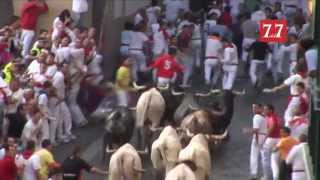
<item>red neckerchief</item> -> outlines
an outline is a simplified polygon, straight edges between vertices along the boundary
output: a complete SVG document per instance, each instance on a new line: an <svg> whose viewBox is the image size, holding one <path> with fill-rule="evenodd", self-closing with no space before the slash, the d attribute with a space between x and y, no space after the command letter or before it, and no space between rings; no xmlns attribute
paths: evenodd
<svg viewBox="0 0 320 180"><path fill-rule="evenodd" d="M27 160L28 159L32 156L33 152L34 151L27 150L22 153L23 158Z"/></svg>
<svg viewBox="0 0 320 180"><path fill-rule="evenodd" d="M300 72L296 73L299 74L304 80L307 76L307 73L305 72Z"/></svg>

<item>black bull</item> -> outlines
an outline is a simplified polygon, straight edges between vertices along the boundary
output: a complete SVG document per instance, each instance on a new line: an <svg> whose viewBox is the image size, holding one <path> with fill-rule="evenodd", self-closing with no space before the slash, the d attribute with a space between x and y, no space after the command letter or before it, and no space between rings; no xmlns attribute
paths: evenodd
<svg viewBox="0 0 320 180"><path fill-rule="evenodd" d="M108 148L107 149L113 149L117 148L130 141L133 134L134 128L134 118L133 114L131 110L125 107L115 107L108 117L106 117L105 124L105 130L103 142L104 142L103 151L104 152L105 152L107 146Z"/></svg>

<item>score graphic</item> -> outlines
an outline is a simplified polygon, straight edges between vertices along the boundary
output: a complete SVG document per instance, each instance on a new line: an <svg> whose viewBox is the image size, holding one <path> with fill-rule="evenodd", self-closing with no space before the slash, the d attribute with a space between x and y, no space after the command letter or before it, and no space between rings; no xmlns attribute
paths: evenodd
<svg viewBox="0 0 320 180"><path fill-rule="evenodd" d="M259 34L259 40L262 42L272 42L283 43L287 41L288 29L286 20L262 20L260 21Z"/></svg>

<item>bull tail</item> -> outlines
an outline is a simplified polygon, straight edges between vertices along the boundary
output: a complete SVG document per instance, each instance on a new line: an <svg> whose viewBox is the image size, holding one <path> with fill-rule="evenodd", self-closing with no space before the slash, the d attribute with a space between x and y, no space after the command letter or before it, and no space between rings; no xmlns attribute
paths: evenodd
<svg viewBox="0 0 320 180"><path fill-rule="evenodd" d="M141 128L139 127L143 127L145 122L147 118L147 114L151 100L152 100L152 94L149 90L149 93L148 91L145 97L145 100L142 105L142 107L137 107L139 108L139 112L138 110L137 113L136 127Z"/></svg>

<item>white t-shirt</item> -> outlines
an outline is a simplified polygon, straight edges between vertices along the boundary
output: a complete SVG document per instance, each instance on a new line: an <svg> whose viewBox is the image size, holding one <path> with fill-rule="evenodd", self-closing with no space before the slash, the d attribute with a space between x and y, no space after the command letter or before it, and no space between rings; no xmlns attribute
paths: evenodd
<svg viewBox="0 0 320 180"><path fill-rule="evenodd" d="M284 84L290 87L290 94L293 95L298 95L296 84L300 82L303 82L304 81L301 75L297 74L293 74L295 75L292 75L284 81Z"/></svg>
<svg viewBox="0 0 320 180"><path fill-rule="evenodd" d="M177 19L177 14L178 16L179 9L183 9L185 8L183 4L182 0L164 0L163 4L166 6L166 10L165 14L166 18L168 21L173 22Z"/></svg>
<svg viewBox="0 0 320 180"><path fill-rule="evenodd" d="M292 120L294 116L296 111L301 108L300 107L301 102L300 100L300 96L293 96L288 105L286 111L285 109L284 118L286 125L288 125L288 123Z"/></svg>
<svg viewBox="0 0 320 180"><path fill-rule="evenodd" d="M32 120L30 120L32 119L28 120L24 127L22 132L21 139L24 145L26 145L28 140L34 140L35 142L39 142L39 140L36 134L34 134L35 129L39 127L40 124L34 124Z"/></svg>
<svg viewBox="0 0 320 180"><path fill-rule="evenodd" d="M222 46L223 48L221 41L214 39L209 38L207 41L206 50L206 54L205 52L206 57L216 57L220 58L222 50Z"/></svg>
<svg viewBox="0 0 320 180"><path fill-rule="evenodd" d="M25 167L23 173L23 180L37 180L36 176L37 170L40 170L41 166L40 160L40 156L36 155L38 154L33 154L26 162Z"/></svg>
<svg viewBox="0 0 320 180"><path fill-rule="evenodd" d="M289 58L291 62L293 61L297 61L298 57L298 43L293 43L295 44L291 44L288 46L282 46L283 51L288 52L289 54Z"/></svg>
<svg viewBox="0 0 320 180"><path fill-rule="evenodd" d="M72 75L78 72L79 72L80 69L84 71L86 70L84 63L85 56L85 52L83 48L71 48L70 51L70 55L71 55L69 67L70 73Z"/></svg>
<svg viewBox="0 0 320 180"><path fill-rule="evenodd" d="M52 84L54 88L55 86L57 93L58 97L63 99L64 97L65 99L65 87L64 76L62 72L58 71L57 71L53 77Z"/></svg>
<svg viewBox="0 0 320 180"><path fill-rule="evenodd" d="M88 4L87 0L73 0L72 7L72 11L73 11L77 13L83 13L88 11Z"/></svg>
<svg viewBox="0 0 320 180"><path fill-rule="evenodd" d="M53 65L50 65L47 69L45 73L45 77L46 76L50 78L52 78L57 71L57 67L54 63Z"/></svg>
<svg viewBox="0 0 320 180"><path fill-rule="evenodd" d="M59 47L56 51L56 63L60 63L59 64L65 61L68 62L70 61L70 47Z"/></svg>
<svg viewBox="0 0 320 180"><path fill-rule="evenodd" d="M61 21L59 17L56 17L53 22L53 30L51 38L52 38L52 41L56 40L60 35L63 31L65 27L64 23Z"/></svg>
<svg viewBox="0 0 320 180"><path fill-rule="evenodd" d="M92 61L89 63L87 67L88 67L88 72L89 76L91 74L100 74L102 70L101 71L102 56L100 55L96 55L96 57L94 57Z"/></svg>
<svg viewBox="0 0 320 180"><path fill-rule="evenodd" d="M316 49L310 49L305 52L305 57L308 69L308 72L313 71L317 69L318 61L318 50Z"/></svg>
<svg viewBox="0 0 320 180"><path fill-rule="evenodd" d="M4 80L0 75L0 88L4 88L9 86L8 85L6 81L4 81Z"/></svg>
<svg viewBox="0 0 320 180"><path fill-rule="evenodd" d="M23 98L24 100L23 96L24 92L22 89L20 89L15 92L12 92L9 88L8 91L7 95L10 96L11 96L12 99L15 100L15 103L11 104L7 106L6 105L7 112L8 114L15 113L16 113L19 105L23 103Z"/></svg>
<svg viewBox="0 0 320 180"><path fill-rule="evenodd" d="M157 23L157 18L159 13L160 15L161 9L159 6L153 6L151 7L150 7L146 9L146 13L148 18L148 24L151 25Z"/></svg>
<svg viewBox="0 0 320 180"><path fill-rule="evenodd" d="M303 147L305 144L306 143L301 143L301 144L294 146L290 151L288 155L286 160L287 164L292 164L292 169L295 170L305 170L306 165L305 164L303 156Z"/></svg>
<svg viewBox="0 0 320 180"><path fill-rule="evenodd" d="M148 38L145 33L141 32L132 32L131 34L131 38L130 43L129 50L142 50L143 48L144 43L149 40L148 39Z"/></svg>
<svg viewBox="0 0 320 180"><path fill-rule="evenodd" d="M153 38L154 44L153 49L153 53L157 55L159 55L159 54L164 52L166 48L166 44L167 45L165 37L162 31L156 31L155 33L154 31Z"/></svg>
<svg viewBox="0 0 320 180"><path fill-rule="evenodd" d="M125 30L127 31L122 31L121 36L121 42L124 46L125 45L129 46L130 42L131 36L132 31L129 31Z"/></svg>
<svg viewBox="0 0 320 180"><path fill-rule="evenodd" d="M233 47L228 47L224 49L224 57L223 62L225 65L236 64L238 63L238 55L236 46L233 43Z"/></svg>
<svg viewBox="0 0 320 180"><path fill-rule="evenodd" d="M33 60L29 65L27 69L27 73L30 74L36 74L41 72L41 65L37 60Z"/></svg>
<svg viewBox="0 0 320 180"><path fill-rule="evenodd" d="M253 118L253 129L258 129L259 143L262 143L263 139L263 137L265 137L267 133L267 122L263 116L259 114L255 114Z"/></svg>

